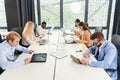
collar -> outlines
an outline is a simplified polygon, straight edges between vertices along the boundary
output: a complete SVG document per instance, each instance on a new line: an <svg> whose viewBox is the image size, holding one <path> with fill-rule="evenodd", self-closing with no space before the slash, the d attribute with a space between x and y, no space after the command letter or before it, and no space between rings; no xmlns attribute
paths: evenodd
<svg viewBox="0 0 120 80"><path fill-rule="evenodd" d="M7 47L12 48L16 48L12 46L11 46L6 40L5 42Z"/></svg>

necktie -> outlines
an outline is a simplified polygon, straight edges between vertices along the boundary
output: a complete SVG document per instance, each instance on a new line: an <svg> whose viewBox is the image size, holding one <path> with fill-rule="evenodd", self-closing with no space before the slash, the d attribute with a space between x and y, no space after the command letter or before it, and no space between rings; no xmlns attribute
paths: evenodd
<svg viewBox="0 0 120 80"><path fill-rule="evenodd" d="M96 59L98 59L99 52L99 48L97 51L97 54L95 56Z"/></svg>

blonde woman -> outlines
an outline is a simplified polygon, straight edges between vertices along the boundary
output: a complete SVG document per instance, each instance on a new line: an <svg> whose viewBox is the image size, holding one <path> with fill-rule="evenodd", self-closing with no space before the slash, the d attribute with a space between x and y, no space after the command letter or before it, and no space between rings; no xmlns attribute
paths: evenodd
<svg viewBox="0 0 120 80"><path fill-rule="evenodd" d="M88 47L92 46L92 43L90 39L91 33L89 29L85 23L81 22L78 24L78 26L81 30L82 31L78 34L76 34L80 39L81 40L76 40L76 42L81 43L83 43Z"/></svg>
<svg viewBox="0 0 120 80"><path fill-rule="evenodd" d="M22 45L26 46L27 47L32 44L36 42L36 39L34 31L34 22L30 21L28 21L25 25L22 35Z"/></svg>

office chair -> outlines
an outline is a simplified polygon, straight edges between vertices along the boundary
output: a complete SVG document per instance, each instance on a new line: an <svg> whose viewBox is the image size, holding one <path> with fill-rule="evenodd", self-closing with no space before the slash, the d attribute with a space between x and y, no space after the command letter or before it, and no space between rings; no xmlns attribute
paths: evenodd
<svg viewBox="0 0 120 80"><path fill-rule="evenodd" d="M0 35L0 43L4 41L5 40L1 34Z"/></svg>
<svg viewBox="0 0 120 80"><path fill-rule="evenodd" d="M4 71L0 66L0 76Z"/></svg>
<svg viewBox="0 0 120 80"><path fill-rule="evenodd" d="M115 33L112 37L112 41L111 39L112 43L116 46L118 52L118 56L116 57L118 57L117 61L118 61L117 74L118 72L118 80L120 80L120 35L116 34Z"/></svg>
<svg viewBox="0 0 120 80"><path fill-rule="evenodd" d="M2 37L0 33L0 44L2 41Z"/></svg>
<svg viewBox="0 0 120 80"><path fill-rule="evenodd" d="M20 34L21 37L22 35L22 33L24 28L22 27L19 27L15 28L11 28L11 31L14 31ZM21 40L20 41L20 45L22 45Z"/></svg>
<svg viewBox="0 0 120 80"><path fill-rule="evenodd" d="M15 28L11 28L11 31L14 31L20 34L21 37L22 35L22 33L24 28L22 27L19 27Z"/></svg>
<svg viewBox="0 0 120 80"><path fill-rule="evenodd" d="M103 30L103 28L101 27L96 27L95 30L95 32L102 32Z"/></svg>

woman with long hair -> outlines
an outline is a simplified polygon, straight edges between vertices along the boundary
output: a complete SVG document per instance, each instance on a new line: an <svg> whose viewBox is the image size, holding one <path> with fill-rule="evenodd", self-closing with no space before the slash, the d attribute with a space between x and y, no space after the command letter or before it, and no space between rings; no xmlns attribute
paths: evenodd
<svg viewBox="0 0 120 80"><path fill-rule="evenodd" d="M36 39L34 31L34 22L30 21L28 21L25 25L22 35L22 45L26 46L26 47L36 42Z"/></svg>
<svg viewBox="0 0 120 80"><path fill-rule="evenodd" d="M92 46L92 43L90 39L91 33L88 27L87 26L84 22L80 22L78 25L79 29L80 27L81 32L79 34L75 34L81 39L77 40L76 41L76 42L81 43L83 43L88 47Z"/></svg>

